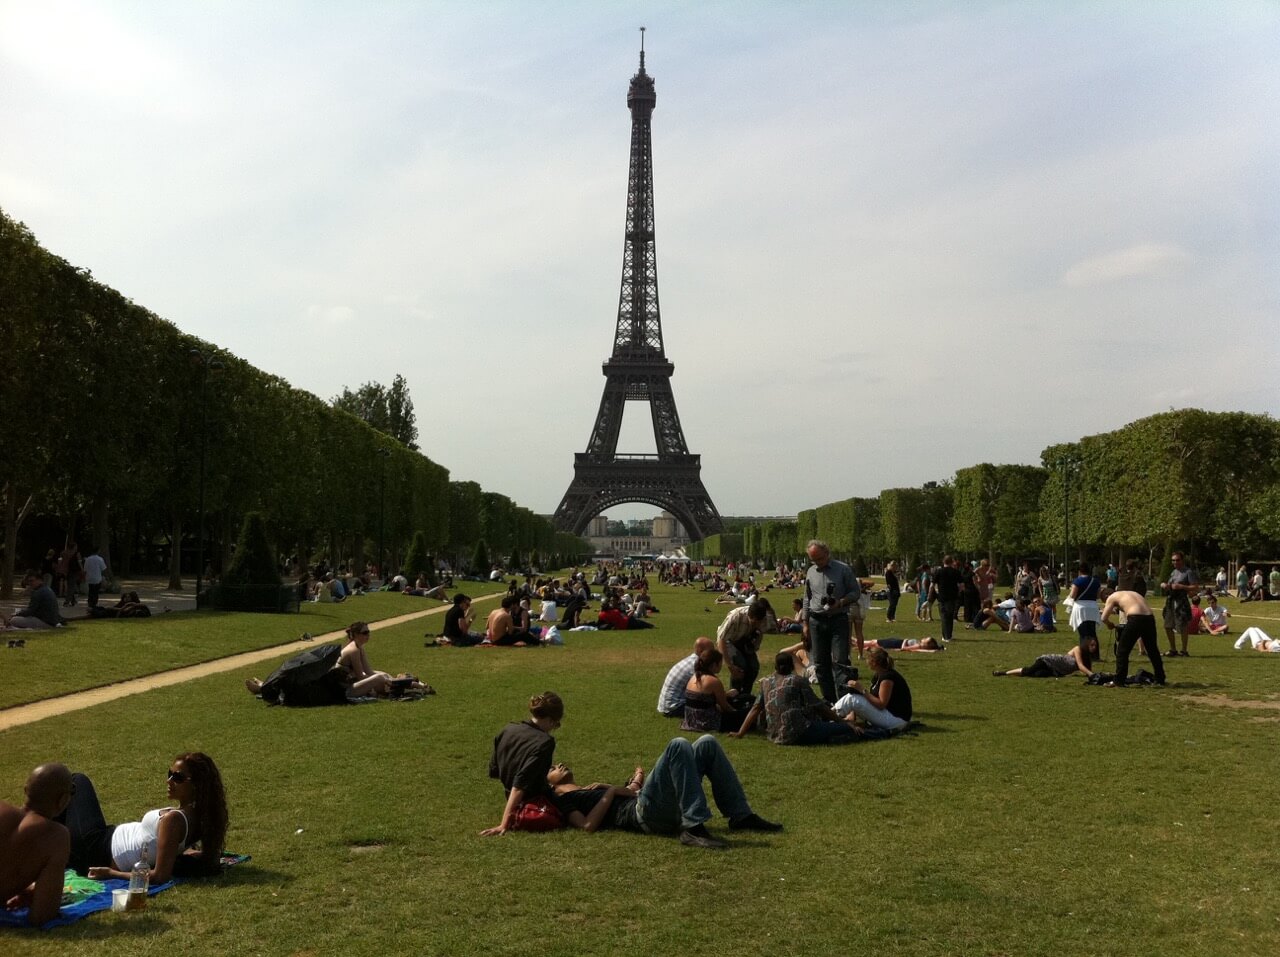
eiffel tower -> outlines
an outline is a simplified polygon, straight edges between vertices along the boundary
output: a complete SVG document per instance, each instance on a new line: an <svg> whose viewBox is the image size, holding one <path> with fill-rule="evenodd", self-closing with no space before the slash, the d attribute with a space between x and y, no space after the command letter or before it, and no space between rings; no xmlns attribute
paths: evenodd
<svg viewBox="0 0 1280 957"><path fill-rule="evenodd" d="M555 513L554 524L559 530L581 535L593 517L620 503L644 502L669 511L694 541L721 531L722 521L700 477L700 456L690 453L681 427L670 382L674 368L664 353L657 288L650 117L657 101L652 77L646 73L642 29L639 71L630 81L627 99L632 121L626 225L620 298L612 356L603 363L605 389L586 451L575 455L575 476ZM618 454L617 445L626 401L648 402L654 430L656 455Z"/></svg>

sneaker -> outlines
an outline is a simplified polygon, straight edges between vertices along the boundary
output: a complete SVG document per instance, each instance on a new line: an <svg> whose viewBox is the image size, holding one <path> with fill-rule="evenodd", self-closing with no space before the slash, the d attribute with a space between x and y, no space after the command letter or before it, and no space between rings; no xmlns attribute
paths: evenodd
<svg viewBox="0 0 1280 957"><path fill-rule="evenodd" d="M680 835L680 841L683 845L716 850L728 849L729 844L714 837L706 830L705 825L700 824L694 827L683 830Z"/></svg>
<svg viewBox="0 0 1280 957"><path fill-rule="evenodd" d="M729 822L729 827L731 831L745 830L763 832L779 832L783 830L783 824L769 822L753 812L746 816Z"/></svg>

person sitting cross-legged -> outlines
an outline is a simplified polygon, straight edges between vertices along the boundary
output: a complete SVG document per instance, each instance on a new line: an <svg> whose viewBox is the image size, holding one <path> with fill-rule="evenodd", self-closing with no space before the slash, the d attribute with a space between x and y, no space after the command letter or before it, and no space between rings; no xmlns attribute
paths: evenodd
<svg viewBox="0 0 1280 957"><path fill-rule="evenodd" d="M1208 605L1203 610L1201 628L1205 633L1212 635L1222 635L1228 633L1230 613L1226 608L1220 605L1216 595L1211 594L1208 598Z"/></svg>

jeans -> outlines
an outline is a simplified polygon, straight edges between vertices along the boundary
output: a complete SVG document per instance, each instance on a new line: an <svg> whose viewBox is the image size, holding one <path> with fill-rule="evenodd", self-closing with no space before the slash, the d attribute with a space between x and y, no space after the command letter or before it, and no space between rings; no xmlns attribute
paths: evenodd
<svg viewBox="0 0 1280 957"><path fill-rule="evenodd" d="M90 583L87 585L88 597L88 606L91 608L96 608L98 604L101 587L101 583Z"/></svg>
<svg viewBox="0 0 1280 957"><path fill-rule="evenodd" d="M819 745L844 741L856 735L855 729L849 723L842 721L814 720L795 743L801 745Z"/></svg>
<svg viewBox="0 0 1280 957"><path fill-rule="evenodd" d="M738 691L740 695L750 695L754 684L759 674L760 666L758 654L753 645L753 639L748 639L748 648L731 642L728 643L729 655L729 663L743 670L743 676L739 678L735 677L731 679L731 688Z"/></svg>
<svg viewBox="0 0 1280 957"><path fill-rule="evenodd" d="M907 726L908 722L894 715L888 711L880 709L871 704L863 694L850 693L843 696L834 706L836 713L842 717L846 717L851 713L855 714L871 725L888 730L896 730Z"/></svg>
<svg viewBox="0 0 1280 957"><path fill-rule="evenodd" d="M673 738L655 763L637 798L637 816L646 831L672 833L706 823L711 817L701 780L704 776L710 781L714 800L721 813L732 822L752 814L734 767L718 742L712 735L704 735L692 743L681 737Z"/></svg>
<svg viewBox="0 0 1280 957"><path fill-rule="evenodd" d="M1164 668L1158 645L1157 633L1154 615L1130 615L1121 629L1117 641L1115 652L1115 684L1123 685L1128 675L1130 653L1137 641L1142 640L1147 655L1152 665L1156 681L1163 684L1166 679Z"/></svg>
<svg viewBox="0 0 1280 957"><path fill-rule="evenodd" d="M823 698L829 702L837 701L836 684L843 690L850 676L850 621L846 615L827 618L810 617L811 656Z"/></svg>
<svg viewBox="0 0 1280 957"><path fill-rule="evenodd" d="M888 605L885 619L889 622L894 622L896 617L896 612L900 596L900 592L896 591L890 591L888 601Z"/></svg>
<svg viewBox="0 0 1280 957"><path fill-rule="evenodd" d="M959 604L958 599L939 599L939 605L942 617L942 625L941 630L944 641L952 640L954 625L957 617Z"/></svg>
<svg viewBox="0 0 1280 957"><path fill-rule="evenodd" d="M74 793L68 806L56 820L69 829L71 845L68 866L83 876L91 866L115 867L111 852L111 837L115 828L106 822L93 784L87 776L77 772L72 774Z"/></svg>

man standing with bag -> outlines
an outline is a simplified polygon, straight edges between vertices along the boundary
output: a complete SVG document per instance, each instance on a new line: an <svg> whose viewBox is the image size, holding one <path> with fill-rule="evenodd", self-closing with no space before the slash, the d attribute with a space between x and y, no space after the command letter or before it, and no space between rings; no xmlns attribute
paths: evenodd
<svg viewBox="0 0 1280 957"><path fill-rule="evenodd" d="M851 675L850 648L850 609L860 600L860 586L850 566L831 559L829 547L824 541L814 539L807 544L806 552L812 563L807 571L805 580L806 612L804 635L810 646L810 653L823 698L832 705L844 692Z"/></svg>

